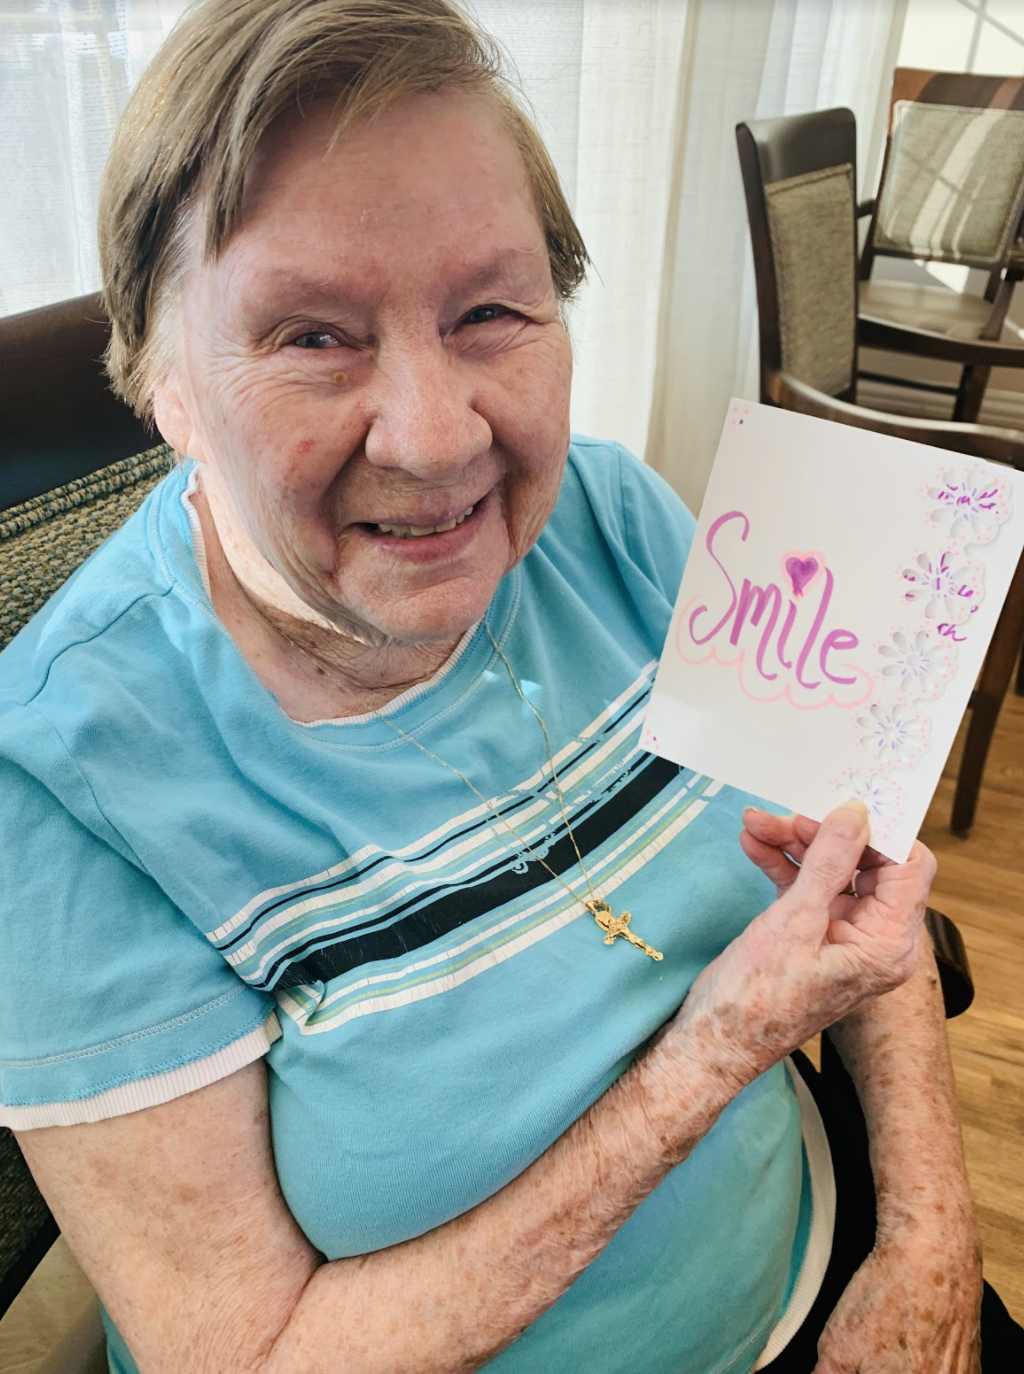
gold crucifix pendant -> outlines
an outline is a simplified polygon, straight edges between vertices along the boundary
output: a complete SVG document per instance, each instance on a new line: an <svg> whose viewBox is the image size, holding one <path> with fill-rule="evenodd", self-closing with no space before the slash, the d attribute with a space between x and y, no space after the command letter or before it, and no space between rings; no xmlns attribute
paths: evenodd
<svg viewBox="0 0 1024 1374"><path fill-rule="evenodd" d="M599 927L605 932L604 943L612 946L616 938L621 936L656 961L661 961L664 956L638 936L629 928L631 913L625 910L621 916L615 916L607 903L601 900L593 899L584 904L594 917Z"/></svg>

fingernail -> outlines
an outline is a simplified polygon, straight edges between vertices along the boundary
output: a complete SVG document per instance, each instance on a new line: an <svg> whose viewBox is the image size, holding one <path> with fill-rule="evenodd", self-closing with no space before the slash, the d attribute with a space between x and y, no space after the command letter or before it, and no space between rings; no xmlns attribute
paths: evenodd
<svg viewBox="0 0 1024 1374"><path fill-rule="evenodd" d="M834 834L840 837L850 839L858 838L863 832L868 822L868 810L862 802L852 800L844 803L832 812L829 818L829 825Z"/></svg>
<svg viewBox="0 0 1024 1374"><path fill-rule="evenodd" d="M742 813L745 818L748 814L759 815L764 814L763 809L749 805L744 808Z"/></svg>

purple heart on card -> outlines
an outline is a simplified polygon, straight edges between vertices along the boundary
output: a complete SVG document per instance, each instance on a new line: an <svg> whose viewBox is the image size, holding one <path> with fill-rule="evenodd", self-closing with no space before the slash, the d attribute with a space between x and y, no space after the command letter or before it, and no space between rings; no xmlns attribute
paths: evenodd
<svg viewBox="0 0 1024 1374"><path fill-rule="evenodd" d="M786 558L784 564L785 571L792 583L794 595L800 598L806 589L816 578L820 570L821 565L818 558L812 555L804 557L795 554Z"/></svg>

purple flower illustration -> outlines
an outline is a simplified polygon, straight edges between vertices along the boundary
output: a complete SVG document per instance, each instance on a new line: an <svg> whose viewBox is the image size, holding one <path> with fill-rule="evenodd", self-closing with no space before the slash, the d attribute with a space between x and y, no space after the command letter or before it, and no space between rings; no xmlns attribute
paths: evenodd
<svg viewBox="0 0 1024 1374"><path fill-rule="evenodd" d="M934 525L947 526L952 539L981 544L991 542L998 530L998 526L1009 516L1010 508L1007 489L999 478L982 469L976 468L959 473L949 469L941 472L941 486L927 488L927 496L932 504L928 518Z"/></svg>
<svg viewBox="0 0 1024 1374"><path fill-rule="evenodd" d="M903 569L902 575L907 587L904 593L904 600L912 603L923 602L922 609L927 618L943 617L954 623L961 623L981 599L981 568L967 561L961 562L960 557L947 550L934 560L924 553L918 555L913 565Z"/></svg>
<svg viewBox="0 0 1024 1374"><path fill-rule="evenodd" d="M869 813L869 818L876 829L883 832L890 824L902 814L903 800L903 790L882 773L865 770L850 770L840 781L838 786L843 796L863 802Z"/></svg>
<svg viewBox="0 0 1024 1374"><path fill-rule="evenodd" d="M918 761L930 742L931 726L929 718L907 705L881 705L877 703L869 707L868 715L856 719L860 743L884 762L894 767L911 767Z"/></svg>
<svg viewBox="0 0 1024 1374"><path fill-rule="evenodd" d="M957 649L949 639L933 640L923 630L910 637L901 631L895 631L890 642L879 646L878 653L889 661L881 670L882 676L895 680L901 690L913 697L931 699L937 698L955 674L957 666Z"/></svg>

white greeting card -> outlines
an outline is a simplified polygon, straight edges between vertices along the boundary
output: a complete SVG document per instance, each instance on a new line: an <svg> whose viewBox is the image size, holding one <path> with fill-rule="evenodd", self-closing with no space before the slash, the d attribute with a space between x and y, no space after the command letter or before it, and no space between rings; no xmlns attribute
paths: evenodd
<svg viewBox="0 0 1024 1374"><path fill-rule="evenodd" d="M642 743L651 751L818 820L845 798L860 798L869 809L873 844L896 861L905 859L920 827L977 677L1024 542L1024 474L975 458L761 405L734 400L729 410L644 724Z"/></svg>

